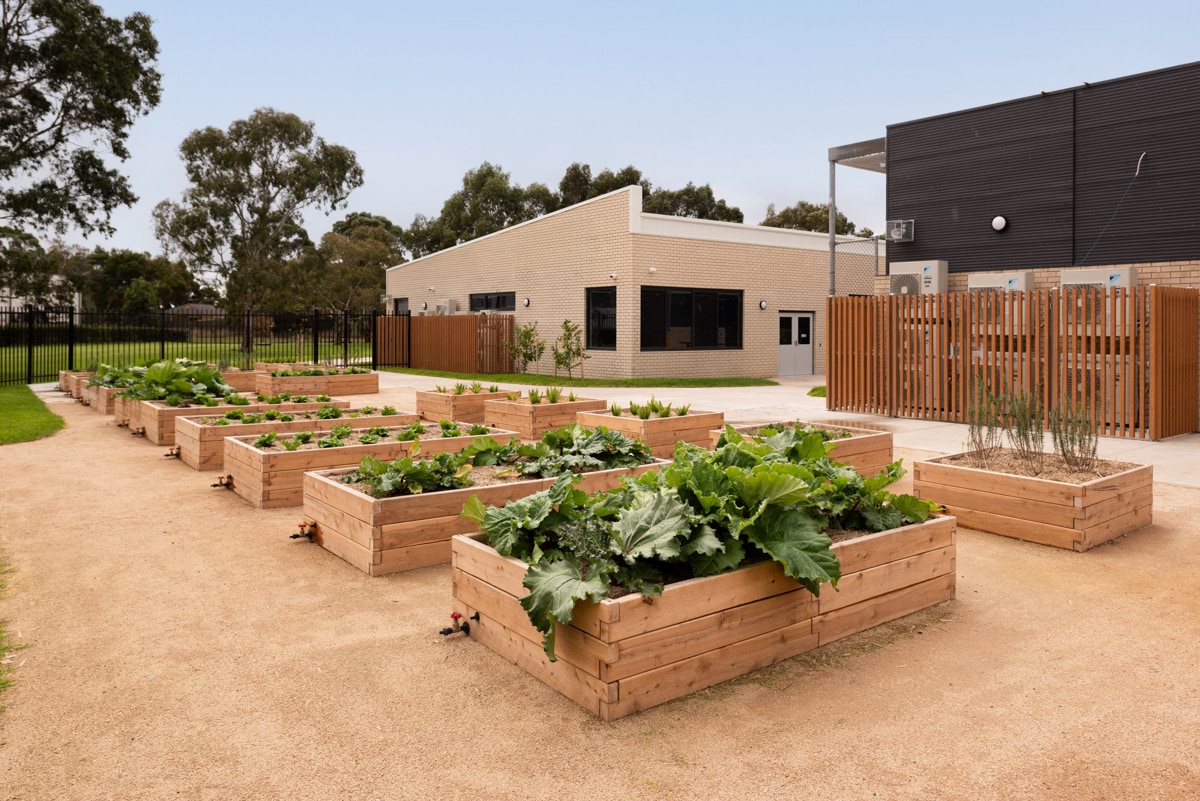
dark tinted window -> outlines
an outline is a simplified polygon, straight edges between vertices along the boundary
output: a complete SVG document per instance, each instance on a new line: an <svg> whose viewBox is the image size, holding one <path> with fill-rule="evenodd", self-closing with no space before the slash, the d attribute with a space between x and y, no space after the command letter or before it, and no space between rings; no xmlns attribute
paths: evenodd
<svg viewBox="0 0 1200 801"><path fill-rule="evenodd" d="M646 350L663 349L674 350L691 349L742 348L742 292L737 290L696 289L641 287L641 349Z"/></svg>
<svg viewBox="0 0 1200 801"><path fill-rule="evenodd" d="M475 293L470 295L470 311L474 312L483 311L511 311L515 309L515 292L497 292L495 293Z"/></svg>
<svg viewBox="0 0 1200 801"><path fill-rule="evenodd" d="M616 349L616 291L615 287L604 287L586 289L586 312L587 316L586 345L587 349Z"/></svg>

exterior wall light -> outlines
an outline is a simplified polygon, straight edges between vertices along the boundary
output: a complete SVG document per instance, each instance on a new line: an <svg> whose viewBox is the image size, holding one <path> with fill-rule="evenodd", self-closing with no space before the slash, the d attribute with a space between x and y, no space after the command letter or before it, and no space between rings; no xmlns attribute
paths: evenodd
<svg viewBox="0 0 1200 801"><path fill-rule="evenodd" d="M767 301L765 300L760 300L759 305L760 310L765 310L767 307Z"/></svg>
<svg viewBox="0 0 1200 801"><path fill-rule="evenodd" d="M422 310L427 310L428 308L428 303L426 302L422 302L421 306Z"/></svg>
<svg viewBox="0 0 1200 801"><path fill-rule="evenodd" d="M526 296L523 300L523 306L525 307L529 307L530 305L530 298Z"/></svg>
<svg viewBox="0 0 1200 801"><path fill-rule="evenodd" d="M1006 218L998 215L993 218L991 225L994 231L999 232L1003 231L1007 226L1008 222Z"/></svg>
<svg viewBox="0 0 1200 801"><path fill-rule="evenodd" d="M652 266L648 269L649 273L655 273L657 272L657 268Z"/></svg>

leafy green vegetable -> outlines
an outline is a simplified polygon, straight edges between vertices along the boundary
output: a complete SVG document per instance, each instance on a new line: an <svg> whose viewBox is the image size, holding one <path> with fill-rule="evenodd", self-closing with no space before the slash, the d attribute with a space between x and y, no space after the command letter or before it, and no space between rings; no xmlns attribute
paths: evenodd
<svg viewBox="0 0 1200 801"><path fill-rule="evenodd" d="M315 432L307 431L305 432L299 432L294 435L293 439L303 444L307 444L312 438Z"/></svg>
<svg viewBox="0 0 1200 801"><path fill-rule="evenodd" d="M258 436L254 443L256 448L269 448L274 446L277 438L277 433L272 431Z"/></svg>
<svg viewBox="0 0 1200 801"><path fill-rule="evenodd" d="M295 451L299 449L303 443L298 438L293 437L281 442L282 446L288 451Z"/></svg>
<svg viewBox="0 0 1200 801"><path fill-rule="evenodd" d="M337 419L341 418L343 415L342 409L334 406L321 406L316 412L316 418L320 420Z"/></svg>
<svg viewBox="0 0 1200 801"><path fill-rule="evenodd" d="M380 414L386 416L392 416L397 414L397 410L391 406L385 406L380 410Z"/></svg>

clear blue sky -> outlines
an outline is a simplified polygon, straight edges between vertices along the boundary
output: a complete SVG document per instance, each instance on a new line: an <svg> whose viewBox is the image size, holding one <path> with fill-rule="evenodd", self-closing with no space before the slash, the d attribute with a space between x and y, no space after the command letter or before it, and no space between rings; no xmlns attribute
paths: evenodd
<svg viewBox="0 0 1200 801"><path fill-rule="evenodd" d="M206 125L225 126L260 106L273 106L315 121L319 135L355 150L365 170L365 184L351 196L349 210L374 211L407 226L415 213L436 214L465 171L486 159L502 165L522 185L536 180L554 185L572 160L616 168L633 163L657 186L704 182L758 223L770 201L783 206L801 198L822 203L827 195L827 147L884 135L886 124L1200 59L1200 6L1193 2L1044 2L671 3L405 3L291 0L125 0L103 3L109 14L150 13L160 42L164 102L134 129L126 170L141 201L115 216L118 233L105 245L157 251L149 212L161 198L177 198L186 182L176 148L186 133ZM839 173L839 204L857 224L883 229L884 178L844 168ZM314 240L327 231L333 220L317 213L307 221Z"/></svg>

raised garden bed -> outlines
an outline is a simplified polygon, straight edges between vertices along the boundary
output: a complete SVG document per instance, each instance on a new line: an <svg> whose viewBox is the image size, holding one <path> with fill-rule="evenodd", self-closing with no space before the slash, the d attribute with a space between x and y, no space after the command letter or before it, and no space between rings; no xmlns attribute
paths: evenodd
<svg viewBox="0 0 1200 801"><path fill-rule="evenodd" d="M833 544L842 566L838 592L826 586L817 598L785 575L777 562L757 562L726 573L668 584L661 595L650 600L637 593L598 602L577 602L570 626L557 624L555 646L558 662L549 661L542 648L542 634L531 625L519 599L528 593L523 583L527 564L501 556L478 536L454 536L452 545L454 610L471 620L469 635L604 720L614 720L749 672L955 597L955 518L943 517Z"/></svg>
<svg viewBox="0 0 1200 801"><path fill-rule="evenodd" d="M347 444L334 447L316 447L316 437L301 450L287 451L280 442L269 448L255 446L256 437L227 437L224 441L224 467L229 485L239 496L258 508L274 508L303 505L304 473L313 470L325 470L356 466L367 455L385 462L412 456L414 448L419 446L420 457L426 457L445 452L458 452L485 436L505 442L517 439L516 433L493 428L486 434L456 436L445 437L437 433L438 425L431 425L429 434L421 439L401 441L392 436L371 444ZM352 432L353 439L366 432L362 428Z"/></svg>
<svg viewBox="0 0 1200 801"><path fill-rule="evenodd" d="M113 414L115 405L116 393L120 391L120 387L112 387L95 385L87 387L85 392L86 404L93 410L106 414Z"/></svg>
<svg viewBox="0 0 1200 801"><path fill-rule="evenodd" d="M253 370L240 370L233 369L221 371L221 378L237 392L251 392L255 391L257 378L261 373L261 371Z"/></svg>
<svg viewBox="0 0 1200 801"><path fill-rule="evenodd" d="M894 460L892 433L831 424L796 421L781 421L774 423L733 426L734 431L745 436L757 435L762 429L800 426L805 428L829 432L837 438L829 440L832 446L828 456L833 461L850 466L864 476L874 476ZM725 432L723 428L710 431L710 447L715 448Z"/></svg>
<svg viewBox="0 0 1200 801"><path fill-rule="evenodd" d="M219 416L231 410L239 410L245 413L255 413L273 409L283 413L316 410L324 406L333 406L345 409L351 406L348 401L334 399L330 401L301 403L288 402L277 404L253 403L242 405L221 404L211 407L193 404L171 406L161 401L137 401L125 407L130 414L129 427L132 432L144 435L147 440L156 445L175 445L175 422L179 417L203 415Z"/></svg>
<svg viewBox="0 0 1200 801"><path fill-rule="evenodd" d="M1074 481L1052 480L981 469L953 462L965 461L967 454L956 455L914 463L914 494L943 505L965 527L1076 551L1084 551L1152 523L1153 485L1153 466L1108 466L1107 475L1088 480Z"/></svg>
<svg viewBox="0 0 1200 801"><path fill-rule="evenodd" d="M285 393L296 394L312 394L349 395L372 394L379 392L379 374L375 372L359 372L349 373L341 372L340 368L314 368L309 366L304 371L326 371L325 375L272 375L268 373L259 373L256 378L255 389L259 394L274 395Z"/></svg>
<svg viewBox="0 0 1200 801"><path fill-rule="evenodd" d="M484 423L484 404L486 400L502 399L509 393L503 392L473 392L469 389L462 393L427 391L416 391L416 413L424 419L433 421L444 420L453 420L469 423Z"/></svg>
<svg viewBox="0 0 1200 801"><path fill-rule="evenodd" d="M724 412L687 411L683 416L668 408L669 416L663 417L653 416L644 420L625 409L619 417L608 411L585 411L577 414L577 422L586 427L604 426L633 438L641 439L649 446L653 455L662 459L673 456L677 442L685 442L704 447L710 446L710 430L724 425Z"/></svg>
<svg viewBox="0 0 1200 801"><path fill-rule="evenodd" d="M94 373L90 371L76 371L74 372L60 372L60 385L64 391L70 394L72 398L79 400L83 400L90 380Z"/></svg>
<svg viewBox="0 0 1200 801"><path fill-rule="evenodd" d="M376 410L364 413L360 410L349 410L348 414L339 418L317 419L315 411L292 413L296 419L291 421L267 420L250 424L231 419L228 424L215 424L222 416L201 415L178 417L175 422L175 443L180 461L195 469L203 471L222 469L224 463L224 438L232 436L255 436L270 432L282 435L308 431L322 433L344 425L351 425L357 428L404 425L418 420L417 415L407 414L382 415ZM357 414L357 418L348 415Z"/></svg>
<svg viewBox="0 0 1200 801"><path fill-rule="evenodd" d="M535 439L547 432L575 422L579 412L604 410L607 405L605 401L597 399L577 399L573 401L565 399L552 403L544 397L535 405L526 397L513 400L503 398L484 401L484 422L489 425L519 433L524 439Z"/></svg>
<svg viewBox="0 0 1200 801"><path fill-rule="evenodd" d="M304 513L315 525L314 541L369 575L378 576L451 562L451 539L454 535L476 531L478 526L460 515L465 503L473 496L478 496L487 505L499 505L546 489L555 482L553 478L526 479L505 483L377 499L339 480L354 470L308 472L304 477ZM637 475L662 466L662 461L637 467L612 469L581 474L576 487L588 492L597 492L617 487L623 477Z"/></svg>

